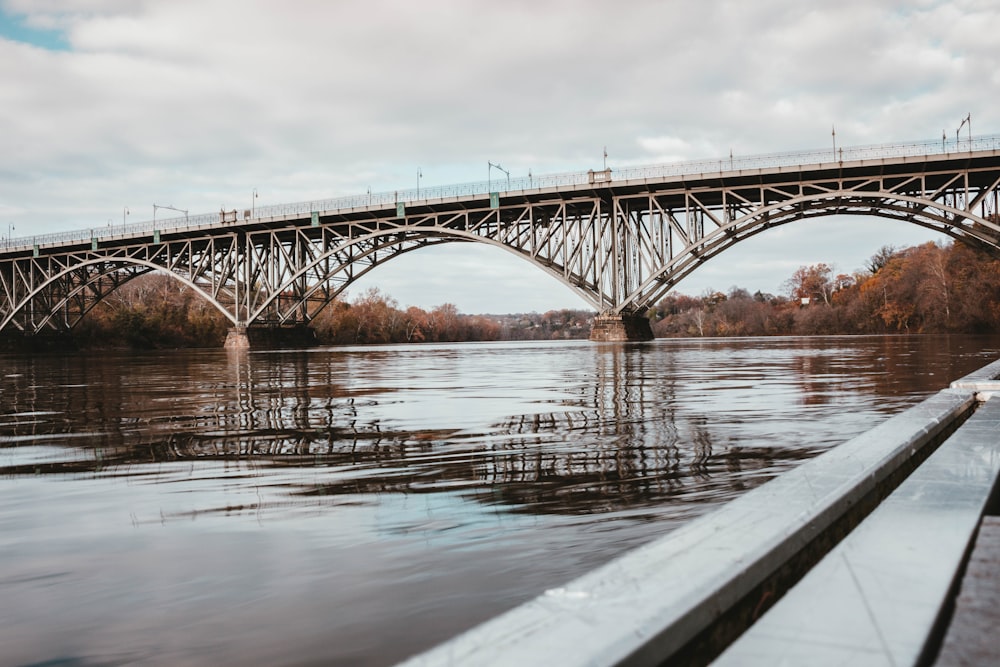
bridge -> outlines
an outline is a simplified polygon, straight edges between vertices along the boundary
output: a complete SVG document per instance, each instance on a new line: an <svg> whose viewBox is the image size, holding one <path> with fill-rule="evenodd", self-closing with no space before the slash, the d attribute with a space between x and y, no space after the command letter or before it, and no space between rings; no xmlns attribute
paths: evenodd
<svg viewBox="0 0 1000 667"><path fill-rule="evenodd" d="M226 346L245 347L253 330L300 330L358 279L402 254L447 242L485 243L513 253L567 285L596 310L592 340L641 340L653 338L645 312L700 265L757 233L795 221L833 215L875 216L919 225L1000 256L1000 135L974 139L866 146L538 176L388 192L158 220L127 225L8 239L0 251L0 331L24 336L69 331L100 301L134 277L157 270L172 276L215 306L233 324Z"/></svg>

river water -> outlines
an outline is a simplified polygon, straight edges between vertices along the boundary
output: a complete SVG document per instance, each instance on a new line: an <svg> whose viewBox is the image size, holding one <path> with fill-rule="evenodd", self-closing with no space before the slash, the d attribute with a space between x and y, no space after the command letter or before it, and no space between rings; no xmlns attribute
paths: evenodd
<svg viewBox="0 0 1000 667"><path fill-rule="evenodd" d="M834 337L657 341L630 345L559 342L324 348L302 351L99 353L0 356L0 665L88 665L382 665L396 662L661 535L845 440L1000 356L1000 339L971 337Z"/></svg>

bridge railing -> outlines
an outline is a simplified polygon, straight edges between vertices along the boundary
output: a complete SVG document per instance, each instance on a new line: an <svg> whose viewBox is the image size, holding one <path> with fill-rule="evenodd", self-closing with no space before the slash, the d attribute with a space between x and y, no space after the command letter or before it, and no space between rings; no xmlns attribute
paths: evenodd
<svg viewBox="0 0 1000 667"><path fill-rule="evenodd" d="M847 162L930 155L947 155L1000 149L1000 134L977 138L846 147L842 148L719 158L642 166L629 166L613 169L609 176L614 181L701 175L726 172L806 166L835 162ZM497 179L440 186L368 193L294 203L257 207L251 214L254 219L304 215L317 211L324 212L365 208L395 208L397 204L431 200L564 187L593 183L594 171ZM225 219L229 225L246 221L244 210L168 218L118 226L112 225L35 236L6 239L0 248L12 250L30 248L34 245L46 246L152 234L156 230L163 232L218 225Z"/></svg>

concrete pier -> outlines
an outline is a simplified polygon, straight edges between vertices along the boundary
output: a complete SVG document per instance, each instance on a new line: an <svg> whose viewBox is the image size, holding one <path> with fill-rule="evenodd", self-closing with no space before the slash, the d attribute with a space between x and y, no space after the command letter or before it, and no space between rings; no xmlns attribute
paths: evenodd
<svg viewBox="0 0 1000 667"><path fill-rule="evenodd" d="M603 313L595 316L591 329L590 340L597 342L624 342L653 340L654 336L648 318L638 315L634 315L614 313Z"/></svg>
<svg viewBox="0 0 1000 667"><path fill-rule="evenodd" d="M224 344L224 349L241 350L256 348L296 348L309 347L317 344L315 331L307 326L297 325L284 327L235 327L230 329Z"/></svg>
<svg viewBox="0 0 1000 667"><path fill-rule="evenodd" d="M250 348L250 343L246 327L235 327L229 329L224 345L225 349L239 350Z"/></svg>

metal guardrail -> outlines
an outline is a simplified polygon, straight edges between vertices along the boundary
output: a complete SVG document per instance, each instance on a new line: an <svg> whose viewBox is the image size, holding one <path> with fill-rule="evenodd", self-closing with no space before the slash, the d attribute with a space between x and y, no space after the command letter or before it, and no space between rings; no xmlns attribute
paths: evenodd
<svg viewBox="0 0 1000 667"><path fill-rule="evenodd" d="M758 155L619 168L612 171L613 181L671 177L787 167L798 167L836 162L844 162L931 155L954 155L979 151L1000 150L1000 134L978 138L861 146ZM588 184L595 173L602 176L599 170L523 177L353 195L326 199L258 207L253 211L253 219L260 219L364 208L386 209L402 203L563 187ZM6 239L0 250L21 250L35 246L48 246L130 236L151 235L154 231L167 232L219 225L221 216L218 212L191 216L168 218L119 226L98 227L48 234ZM243 212L239 210L236 215L238 222L244 221Z"/></svg>

